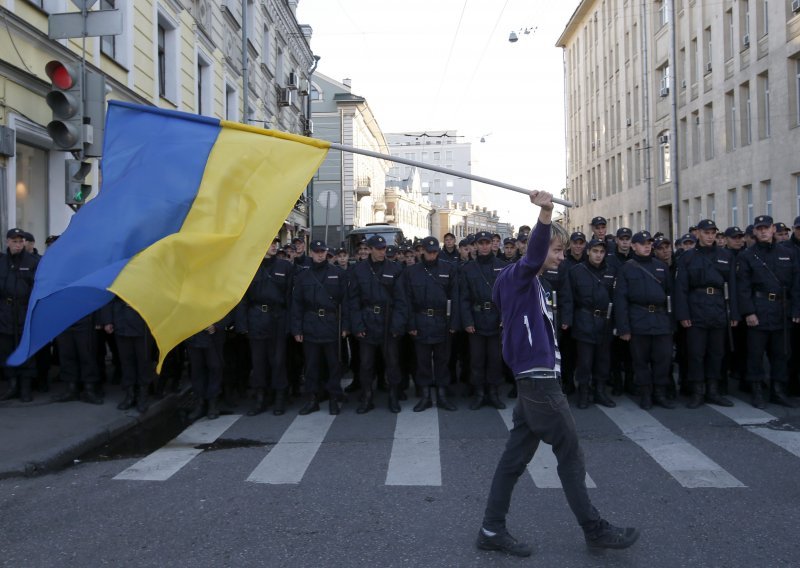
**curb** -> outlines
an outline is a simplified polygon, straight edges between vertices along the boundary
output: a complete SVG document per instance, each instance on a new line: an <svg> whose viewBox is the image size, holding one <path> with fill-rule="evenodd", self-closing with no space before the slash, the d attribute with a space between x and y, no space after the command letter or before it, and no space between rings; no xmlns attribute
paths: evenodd
<svg viewBox="0 0 800 568"><path fill-rule="evenodd" d="M70 464L78 457L107 443L119 437L135 427L142 425L178 407L179 402L191 390L191 386L186 386L177 393L170 393L151 405L145 414L136 417L128 416L123 416L92 431L88 431L81 437L77 439L73 438L64 445L54 448L41 458L19 464L0 471L0 480L17 477L33 477L61 469Z"/></svg>

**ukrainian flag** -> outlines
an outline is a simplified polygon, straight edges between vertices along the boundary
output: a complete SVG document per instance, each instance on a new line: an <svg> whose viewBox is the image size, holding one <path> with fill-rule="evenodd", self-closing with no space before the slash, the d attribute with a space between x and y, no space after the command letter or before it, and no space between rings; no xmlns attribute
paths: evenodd
<svg viewBox="0 0 800 568"><path fill-rule="evenodd" d="M166 354L180 342L230 313L245 293L269 245L330 148L328 142L175 111L112 101L108 107L102 168L102 191L73 217L67 230L48 250L39 264L20 343L7 364L18 366L74 322L102 307L116 295L134 308L147 323L160 349L159 369Z"/></svg>

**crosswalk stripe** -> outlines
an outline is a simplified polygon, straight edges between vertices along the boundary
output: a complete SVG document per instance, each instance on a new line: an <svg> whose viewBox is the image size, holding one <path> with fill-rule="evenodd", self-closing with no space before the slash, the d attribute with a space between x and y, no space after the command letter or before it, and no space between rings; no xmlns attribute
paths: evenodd
<svg viewBox="0 0 800 568"><path fill-rule="evenodd" d="M391 454L385 484L404 486L442 486L438 411L435 407L419 413L412 412L413 402L404 402L400 413L396 415L397 419Z"/></svg>
<svg viewBox="0 0 800 568"><path fill-rule="evenodd" d="M641 409L627 397L622 397L615 408L599 407L622 431L624 435L640 446L684 487L691 488L725 488L744 487L746 486L688 442L665 427L648 412Z"/></svg>
<svg viewBox="0 0 800 568"><path fill-rule="evenodd" d="M197 445L212 443L242 416L240 415L224 415L214 420L203 419L196 422L163 447L150 454L117 475L112 479L119 480L156 481L164 481L168 479L204 450L196 448Z"/></svg>
<svg viewBox="0 0 800 568"><path fill-rule="evenodd" d="M326 412L315 412L308 415L296 417L278 442L251 473L247 481L266 484L299 484L311 462L319 449L335 417Z"/></svg>
<svg viewBox="0 0 800 568"><path fill-rule="evenodd" d="M734 407L722 407L714 405L708 406L735 422L749 431L771 442L796 456L800 457L800 432L771 429L764 425L778 418L762 410L753 407L748 403L736 398Z"/></svg>
<svg viewBox="0 0 800 568"><path fill-rule="evenodd" d="M557 472L557 459L550 444L540 443L539 447L528 465L527 469L533 480L537 488L563 488ZM510 431L513 426L513 406L498 410L506 426ZM587 472L585 480L587 488L596 488L596 485Z"/></svg>

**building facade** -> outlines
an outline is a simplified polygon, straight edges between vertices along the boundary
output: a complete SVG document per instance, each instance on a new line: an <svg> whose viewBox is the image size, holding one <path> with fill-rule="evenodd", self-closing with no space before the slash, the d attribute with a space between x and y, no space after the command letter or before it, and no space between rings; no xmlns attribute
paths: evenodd
<svg viewBox="0 0 800 568"><path fill-rule="evenodd" d="M621 226L680 234L702 218L714 218L719 226L748 225L757 214L766 213L789 224L800 211L800 68L800 3L795 0L724 0L707 3L693 0L582 0L557 43L564 51L568 180L567 197L577 205L564 215L570 229L588 231L592 216L606 216L612 230Z"/></svg>
<svg viewBox="0 0 800 568"><path fill-rule="evenodd" d="M87 39L86 67L105 75L109 98L173 109L299 133L308 131L309 73L316 61L309 46L311 28L297 24L295 13L298 0L143 0L139 1L101 0L92 9L119 9L124 27L121 35ZM6 24L0 36L0 88L4 94L0 106L0 135L9 142L0 147L0 231L16 226L32 233L41 242L47 235L62 233L74 212L65 204L65 159L72 156L55 148L45 129L52 115L44 99L51 85L45 73L46 62L54 59L79 65L82 51L80 40L48 40L48 14L77 10L69 0L4 0L0 5L0 15ZM305 200L302 196L281 233L287 238L308 226ZM96 175L90 177L96 195L98 182Z"/></svg>
<svg viewBox="0 0 800 568"><path fill-rule="evenodd" d="M418 168L412 168L408 178L401 180L388 178L386 188L386 210L385 221L390 224L401 228L406 238L423 238L432 234L432 217L435 209L426 196L422 194L420 177Z"/></svg>

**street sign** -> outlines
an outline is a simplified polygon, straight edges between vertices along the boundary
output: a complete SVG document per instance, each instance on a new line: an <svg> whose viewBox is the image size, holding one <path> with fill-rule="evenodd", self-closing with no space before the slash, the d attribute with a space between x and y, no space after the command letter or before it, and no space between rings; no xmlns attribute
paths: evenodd
<svg viewBox="0 0 800 568"><path fill-rule="evenodd" d="M84 20L84 14L80 12L53 14L49 15L49 39L62 39L84 37L113 36L122 34L123 28L122 13L118 10L88 11Z"/></svg>
<svg viewBox="0 0 800 568"><path fill-rule="evenodd" d="M87 10L91 9L92 6L97 3L97 0L71 0L74 5L80 10L86 9Z"/></svg>

